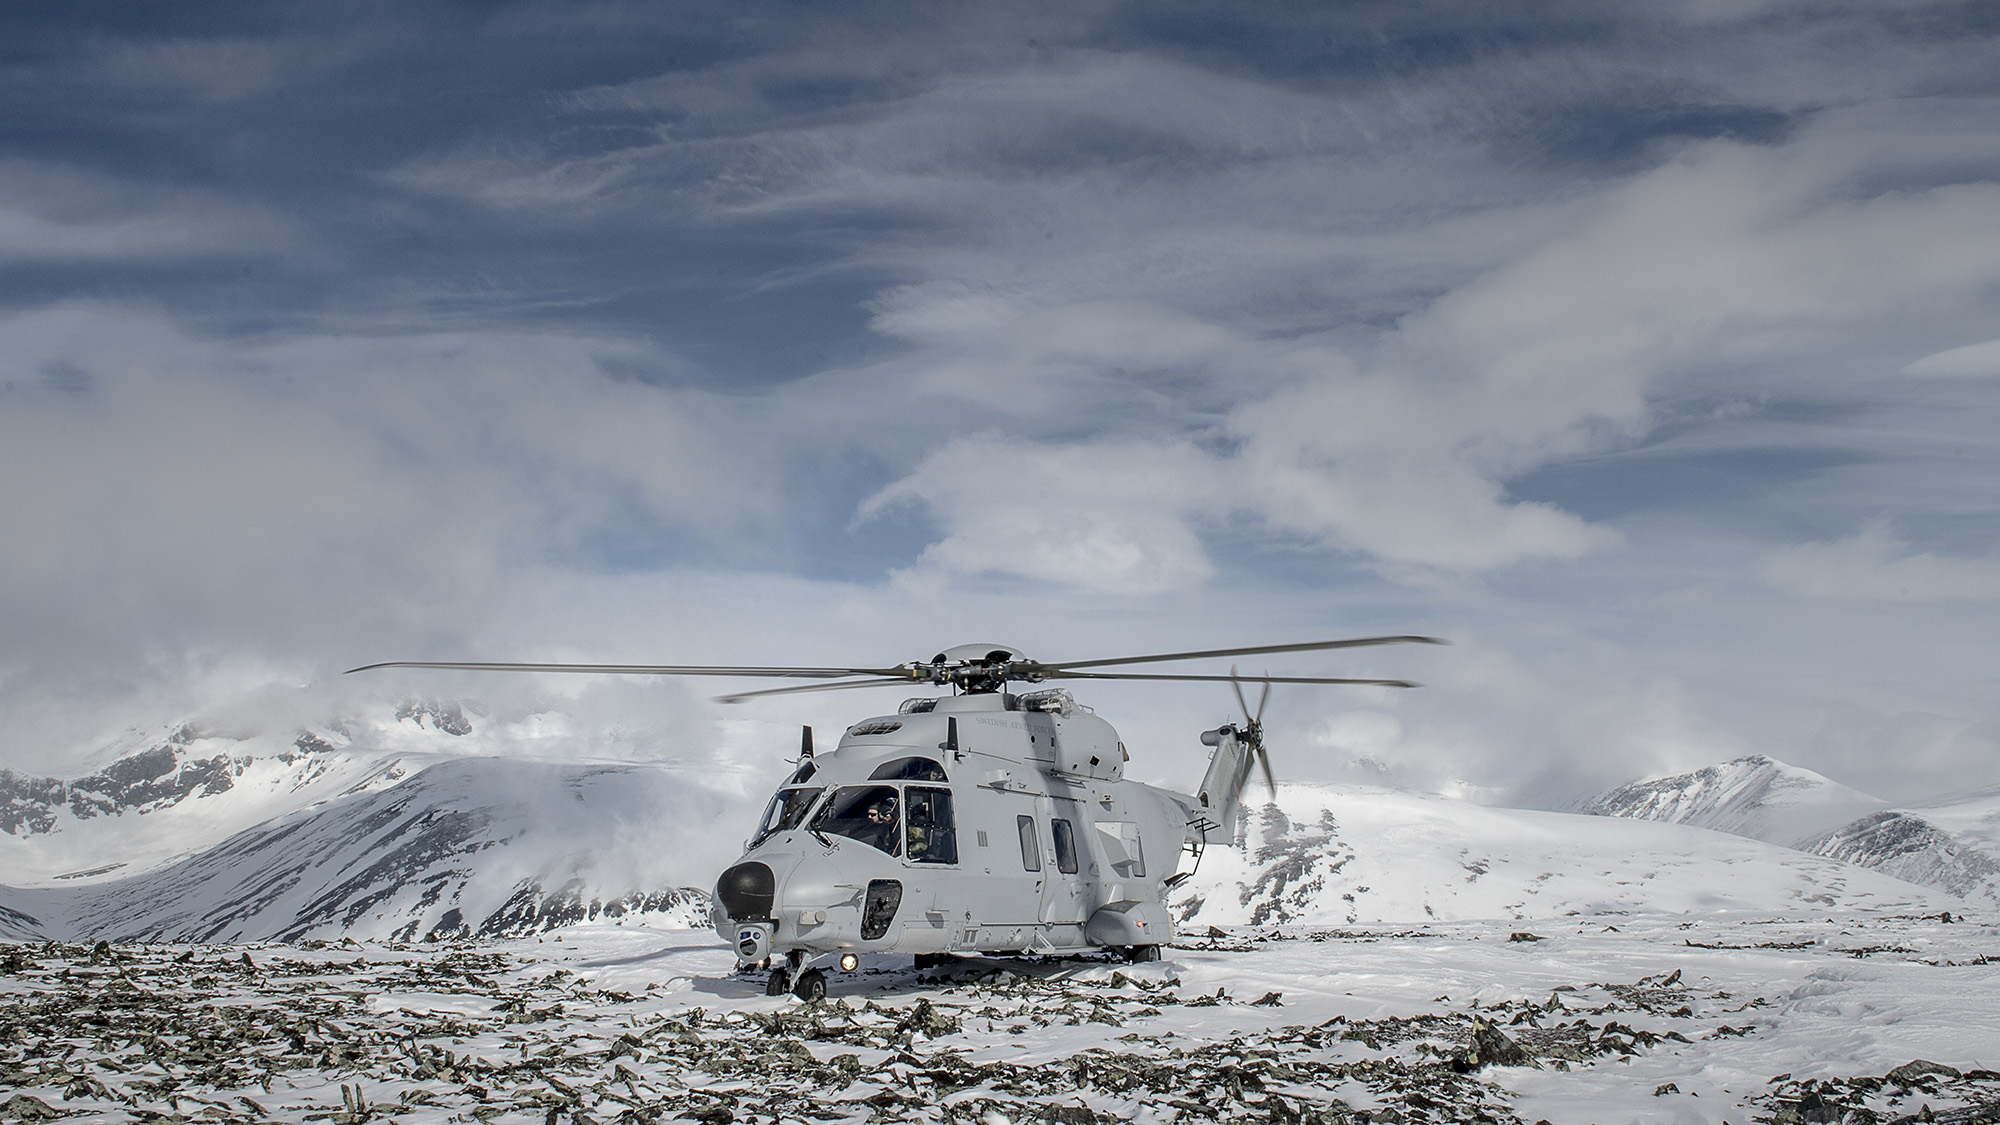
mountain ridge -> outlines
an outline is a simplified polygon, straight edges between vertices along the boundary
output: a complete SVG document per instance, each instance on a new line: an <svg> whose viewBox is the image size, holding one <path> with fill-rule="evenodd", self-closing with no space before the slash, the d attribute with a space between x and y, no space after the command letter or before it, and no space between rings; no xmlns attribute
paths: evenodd
<svg viewBox="0 0 2000 1125"><path fill-rule="evenodd" d="M1880 872L1917 885L1936 887L1958 897L2000 903L2000 787L1954 797L1939 797L1920 805L1897 807L1810 771L1759 754L1683 773L1645 779L1614 788L1582 804L1584 814L1687 824L1788 846L1793 849Z"/></svg>
<svg viewBox="0 0 2000 1125"><path fill-rule="evenodd" d="M1614 816L1702 827L1789 847L1888 806L1889 802L1818 774L1759 753L1681 773L1646 778L1619 786L1584 802L1577 810L1585 815Z"/></svg>
<svg viewBox="0 0 2000 1125"><path fill-rule="evenodd" d="M707 894L669 879L657 856L686 855L688 843L661 825L701 824L702 791L666 770L459 758L434 764L396 785L366 789L247 828L199 854L157 870L78 887L0 888L0 926L26 938L82 937L156 941L294 940L341 936L406 940L434 932L444 936L520 936L576 921L632 913L706 913Z"/></svg>

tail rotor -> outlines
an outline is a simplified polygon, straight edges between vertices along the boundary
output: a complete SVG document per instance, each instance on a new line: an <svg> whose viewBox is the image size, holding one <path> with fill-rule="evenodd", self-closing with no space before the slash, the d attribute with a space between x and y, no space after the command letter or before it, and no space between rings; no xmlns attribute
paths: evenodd
<svg viewBox="0 0 2000 1125"><path fill-rule="evenodd" d="M1236 668L1231 666L1230 682L1246 723L1237 737L1248 751L1248 758L1258 766L1266 783L1268 796L1275 798L1275 780L1268 753L1263 740L1262 716L1271 694L1270 680L1263 680L1259 701L1253 713L1243 692Z"/></svg>

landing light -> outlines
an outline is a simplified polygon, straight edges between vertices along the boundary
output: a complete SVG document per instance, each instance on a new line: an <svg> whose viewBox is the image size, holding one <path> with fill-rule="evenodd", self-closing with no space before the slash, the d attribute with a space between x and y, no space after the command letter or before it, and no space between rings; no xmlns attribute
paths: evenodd
<svg viewBox="0 0 2000 1125"><path fill-rule="evenodd" d="M858 967L859 959L858 955L852 952L848 952L841 955L838 962L840 969L844 972L854 972Z"/></svg>

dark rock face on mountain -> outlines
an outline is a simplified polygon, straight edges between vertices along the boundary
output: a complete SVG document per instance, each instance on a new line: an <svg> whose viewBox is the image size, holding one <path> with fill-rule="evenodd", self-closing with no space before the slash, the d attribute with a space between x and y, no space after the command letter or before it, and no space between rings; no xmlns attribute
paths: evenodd
<svg viewBox="0 0 2000 1125"><path fill-rule="evenodd" d="M1886 811L1867 816L1801 844L1801 850L1875 869L1910 882L1941 888L1961 897L1985 896L2000 902L2000 860L1932 824L1914 812Z"/></svg>
<svg viewBox="0 0 2000 1125"><path fill-rule="evenodd" d="M709 910L710 896L706 891L685 887L649 892L634 892L608 900L589 896L584 880L574 878L554 892L546 892L540 880L524 880L511 898L476 926L465 921L456 911L448 912L434 930L437 937L516 937L545 932L582 922L654 914L676 914L695 922Z"/></svg>
<svg viewBox="0 0 2000 1125"><path fill-rule="evenodd" d="M1354 850L1340 839L1338 826L1331 812L1323 809L1315 824L1296 824L1274 804L1267 804L1260 812L1261 839L1250 858L1259 868L1254 881L1243 886L1240 893L1241 904L1251 907L1251 924L1287 923L1313 907L1328 890L1328 882L1355 858Z"/></svg>
<svg viewBox="0 0 2000 1125"><path fill-rule="evenodd" d="M190 797L226 792L243 765L227 754L203 758L190 755L188 748L199 736L185 724L162 743L119 759L96 774L71 780L26 776L0 769L0 830L17 837L53 831L64 809L78 819L156 809Z"/></svg>
<svg viewBox="0 0 2000 1125"><path fill-rule="evenodd" d="M1758 754L1676 775L1634 782L1609 791L1585 803L1578 811L1588 815L1615 816L1703 827L1789 846L1887 806L1886 802L1809 771Z"/></svg>
<svg viewBox="0 0 2000 1125"><path fill-rule="evenodd" d="M397 721L410 721L418 726L462 737L472 732L472 725L465 715L463 706L456 702L428 700L410 700L400 705L395 714Z"/></svg>

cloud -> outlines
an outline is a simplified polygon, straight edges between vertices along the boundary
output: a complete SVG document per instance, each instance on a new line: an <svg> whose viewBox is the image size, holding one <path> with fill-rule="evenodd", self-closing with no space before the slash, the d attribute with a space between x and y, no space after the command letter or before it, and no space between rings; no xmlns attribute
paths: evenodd
<svg viewBox="0 0 2000 1125"><path fill-rule="evenodd" d="M2000 340L1993 340L1946 350L1929 355L1902 368L1904 374L1930 378L1986 378L2000 376Z"/></svg>
<svg viewBox="0 0 2000 1125"><path fill-rule="evenodd" d="M1758 574L1766 584L1795 596L1824 599L1912 602L1935 601L2000 601L2000 556L1981 558L1944 556L1910 551L1910 544L1896 534L1886 518L1865 523L1854 535L1837 540L1793 545L1769 551L1759 560Z"/></svg>
<svg viewBox="0 0 2000 1125"><path fill-rule="evenodd" d="M379 45L379 36L304 34L275 35L104 39L89 46L77 70L95 83L197 103L222 104L267 95L279 90L319 82L372 53Z"/></svg>
<svg viewBox="0 0 2000 1125"><path fill-rule="evenodd" d="M1004 409L1031 426L1054 422L1037 404L1052 397L1113 434L1035 443L1035 458L1130 459L1130 420L1179 431L1176 471L1105 486L1086 474L1036 509L1044 542L1067 506L1078 524L1106 526L1090 513L1115 506L1128 530L1148 528L1149 557L1191 558L1199 517L1246 516L1269 533L1302 538L1420 581L1435 573L1476 574L1614 549L1621 535L1552 504L1508 496L1507 480L1551 462L1634 443L1653 422L1648 397L1677 372L1783 334L1837 336L1862 323L1892 324L1911 310L1958 300L2000 281L2000 186L1961 183L1853 197L1855 121L1829 120L1781 148L1705 143L1607 193L1573 223L1413 312L1366 350L1320 338L1268 336L1154 303L1097 299L1036 306L1034 293L944 280L896 289L880 301L875 327L923 345L917 385ZM929 466L883 495L926 503L949 533L926 557L927 564L1053 579L1097 572L997 548L1028 529L1019 511L940 484ZM1200 580L1204 569L1177 565L1152 571L1153 582ZM1172 394L1174 406L1154 406L1150 393Z"/></svg>
<svg viewBox="0 0 2000 1125"><path fill-rule="evenodd" d="M215 255L298 258L313 254L312 240L302 225L271 208L204 190L173 190L121 180L60 165L16 159L0 162L0 263L155 261Z"/></svg>
<svg viewBox="0 0 2000 1125"><path fill-rule="evenodd" d="M910 474L869 499L860 510L864 520L901 503L921 502L945 524L945 536L924 549L916 568L961 575L1006 574L1107 594L1142 597L1194 585L1214 572L1191 521L1214 509L1216 488L1206 457L1188 445L1127 442L1045 447L987 436L957 440L927 456Z"/></svg>
<svg viewBox="0 0 2000 1125"><path fill-rule="evenodd" d="M239 643L295 651L302 640L434 627L485 604L503 573L556 560L585 568L607 565L595 543L628 530L707 547L767 526L776 513L774 476L753 435L724 432L707 397L607 377L601 363L643 347L628 341L506 334L372 338L308 336L279 341L218 341L195 336L142 310L106 304L70 304L0 319L6 393L0 395L0 506L9 516L0 569L16 637L0 660L10 666L59 665L58 654L85 661L114 638L159 629L196 648Z"/></svg>
<svg viewBox="0 0 2000 1125"><path fill-rule="evenodd" d="M1328 659L1325 671L1404 674L1437 686L1399 698L1282 692L1283 721L1404 764L1412 781L1544 792L1763 748L1850 779L1886 741L1812 738L1830 698L1877 716L1917 711L1991 731L1991 685L1966 678L1991 643L1991 601L1796 600L1746 578L1765 554L1828 548L1902 575L1920 548L1803 543L1883 511L1953 535L1947 578L1989 554L1995 420L1981 356L1909 360L1995 335L1994 39L1956 7L1914 21L1787 1L1591 13L1289 6L1137 17L1120 6L985 10L933 24L891 10L529 5L492 18L420 6L354 17L348 38L271 22L176 39L51 10L35 42L54 63L0 72L22 124L0 185L6 263L0 498L22 535L0 546L0 687L12 746L125 709L148 718L256 679L307 680L353 654L837 663L905 658L984 636L1055 658L1372 632L1431 631L1467 642L1450 650ZM1106 704L1178 774L1199 772L1194 730L1229 718L1228 696L1122 687ZM674 739L702 739L698 691L633 689ZM808 696L758 713L831 723L875 703ZM1963 739L1947 747L1961 773L1984 768Z"/></svg>

